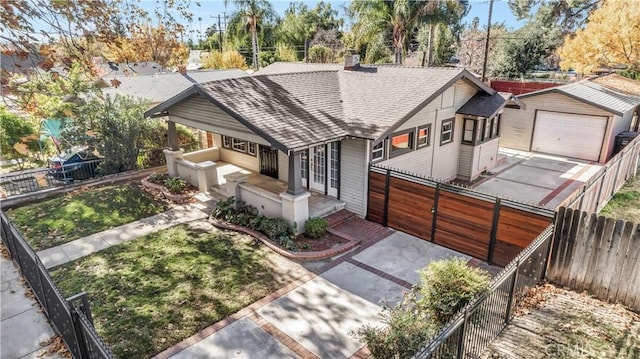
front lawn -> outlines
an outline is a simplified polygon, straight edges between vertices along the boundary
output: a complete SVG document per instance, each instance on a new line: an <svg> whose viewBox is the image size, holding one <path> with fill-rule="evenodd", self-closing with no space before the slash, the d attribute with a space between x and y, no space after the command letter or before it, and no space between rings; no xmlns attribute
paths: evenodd
<svg viewBox="0 0 640 359"><path fill-rule="evenodd" d="M166 211L168 207L134 184L123 184L121 185L88 189L69 193L60 197L8 210L7 215L16 226L35 251L60 245L88 235L96 233Z"/></svg>
<svg viewBox="0 0 640 359"><path fill-rule="evenodd" d="M97 331L119 358L147 358L158 353L285 285L280 279L277 266L273 264L269 251L257 244L251 237L219 231L211 227L202 226L202 222L194 222L154 233L120 245L112 247L56 268L51 274L66 297L84 291L88 294Z"/></svg>

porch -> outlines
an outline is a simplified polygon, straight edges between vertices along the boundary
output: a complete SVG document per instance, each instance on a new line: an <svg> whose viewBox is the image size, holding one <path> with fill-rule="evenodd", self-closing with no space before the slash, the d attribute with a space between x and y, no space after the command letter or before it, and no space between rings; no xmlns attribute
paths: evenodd
<svg viewBox="0 0 640 359"><path fill-rule="evenodd" d="M304 222L311 217L322 217L344 208L346 203L314 191L308 191L300 185L300 180L285 182L221 159L219 148L215 147L185 154L182 149L173 151L165 150L168 171L171 176L179 176L198 188L202 192L214 192L227 198L232 196L257 208L260 214L272 218L283 218L295 225L299 232L304 230ZM292 187L297 190L292 192Z"/></svg>

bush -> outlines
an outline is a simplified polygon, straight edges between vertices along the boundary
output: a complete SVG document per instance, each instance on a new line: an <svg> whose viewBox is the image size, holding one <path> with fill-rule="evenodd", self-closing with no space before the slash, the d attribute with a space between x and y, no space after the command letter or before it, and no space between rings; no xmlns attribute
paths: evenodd
<svg viewBox="0 0 640 359"><path fill-rule="evenodd" d="M165 173L156 173L154 172L148 176L147 180L152 183L165 185L164 184L166 179L167 180L168 179L168 175Z"/></svg>
<svg viewBox="0 0 640 359"><path fill-rule="evenodd" d="M186 181L183 179L179 177L169 177L171 178L166 178L164 181L164 185L171 193L178 194L184 193L188 185Z"/></svg>
<svg viewBox="0 0 640 359"><path fill-rule="evenodd" d="M489 290L491 279L487 272L478 268L469 267L464 259L458 258L445 260L435 261L420 272L420 285L416 289L420 298L417 302L418 308L432 319L438 326L443 326L461 309L478 295Z"/></svg>
<svg viewBox="0 0 640 359"><path fill-rule="evenodd" d="M315 218L309 218L305 223L305 234L312 238L319 238L323 236L326 232L327 228L327 219L321 218L313 217Z"/></svg>
<svg viewBox="0 0 640 359"><path fill-rule="evenodd" d="M382 317L383 323L387 324L387 328L378 328L367 325L362 327L354 333L355 337L367 344L373 358L410 358L439 330L461 309L478 295L488 290L490 283L490 277L485 271L468 266L465 260L456 258L433 262L420 272L420 283L414 287L395 308L385 308ZM448 350L445 344L444 350Z"/></svg>

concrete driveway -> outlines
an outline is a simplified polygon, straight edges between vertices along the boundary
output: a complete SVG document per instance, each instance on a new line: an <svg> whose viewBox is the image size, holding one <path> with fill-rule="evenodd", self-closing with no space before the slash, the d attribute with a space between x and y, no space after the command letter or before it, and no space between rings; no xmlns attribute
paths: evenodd
<svg viewBox="0 0 640 359"><path fill-rule="evenodd" d="M475 189L523 202L554 209L573 193L577 190L603 166L573 159L501 148L500 153L504 161L501 165L491 171L491 174L474 185Z"/></svg>
<svg viewBox="0 0 640 359"><path fill-rule="evenodd" d="M317 276L286 293L269 301L265 304L249 309L247 314L207 336L201 336L197 342L192 338L178 345L180 351L170 349L157 357L165 358L350 358L364 346L351 334L364 324L380 325L381 304L395 305L418 279L417 272L433 260L454 257L461 257L469 261L470 257L400 232L395 232L385 238L363 246L354 252L349 253L330 263Z"/></svg>

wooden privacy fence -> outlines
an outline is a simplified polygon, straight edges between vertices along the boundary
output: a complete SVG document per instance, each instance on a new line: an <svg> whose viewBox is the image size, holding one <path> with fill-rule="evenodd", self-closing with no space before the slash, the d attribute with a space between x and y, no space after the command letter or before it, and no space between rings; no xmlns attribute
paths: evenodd
<svg viewBox="0 0 640 359"><path fill-rule="evenodd" d="M606 218L572 209L560 208L557 217L553 245L547 275L548 280L562 286L565 286L577 291L586 291L600 299L616 303L621 303L635 310L640 310L640 224Z"/></svg>
<svg viewBox="0 0 640 359"><path fill-rule="evenodd" d="M554 211L531 205L510 201L468 189L423 178L396 170L381 167L371 166L369 173L369 186L367 219L399 230L500 266L505 266L535 239L553 221Z"/></svg>
<svg viewBox="0 0 640 359"><path fill-rule="evenodd" d="M640 137L639 135L626 146L618 153L614 156L595 174L560 205L561 206L588 212L597 212L601 210L611 198L624 184L629 178L635 176L638 166L638 162L640 154Z"/></svg>

